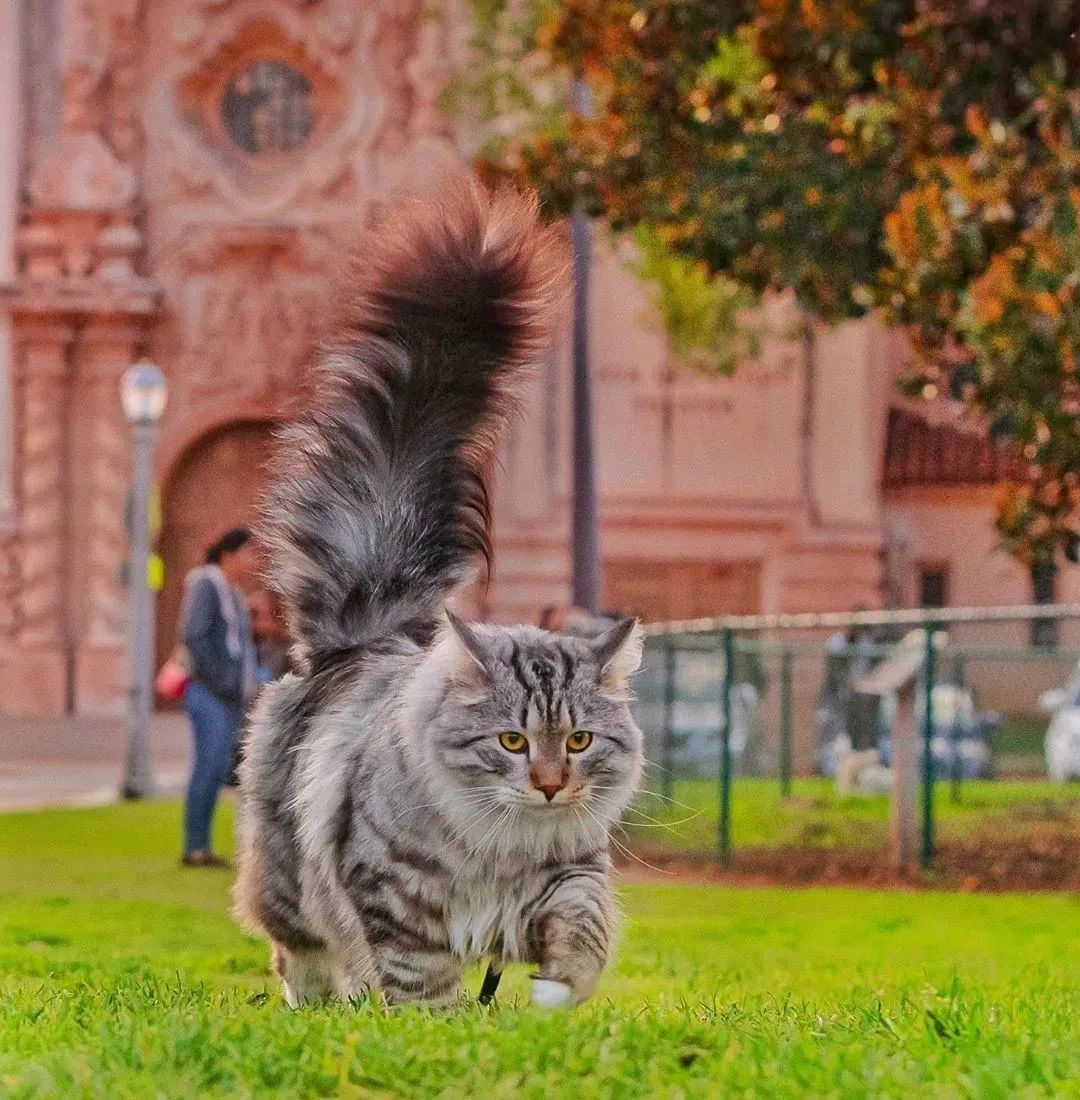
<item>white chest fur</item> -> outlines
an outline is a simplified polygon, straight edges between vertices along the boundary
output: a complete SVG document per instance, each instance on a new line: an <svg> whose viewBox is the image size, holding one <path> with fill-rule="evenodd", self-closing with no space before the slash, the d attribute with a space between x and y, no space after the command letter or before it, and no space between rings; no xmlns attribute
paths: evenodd
<svg viewBox="0 0 1080 1100"><path fill-rule="evenodd" d="M447 909L447 931L453 953L465 959L475 959L497 952L505 959L522 959L525 948L524 940L525 930L521 914L522 898L519 892L507 888L505 884L475 884L452 893Z"/></svg>

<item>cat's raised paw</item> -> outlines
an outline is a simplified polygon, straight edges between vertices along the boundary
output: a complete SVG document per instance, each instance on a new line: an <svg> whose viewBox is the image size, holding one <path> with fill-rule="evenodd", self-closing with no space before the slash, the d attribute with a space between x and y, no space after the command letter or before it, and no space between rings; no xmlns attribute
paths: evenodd
<svg viewBox="0 0 1080 1100"><path fill-rule="evenodd" d="M533 1004L541 1008L550 1009L569 1007L572 1002L572 988L563 982L534 977L531 981L531 999Z"/></svg>

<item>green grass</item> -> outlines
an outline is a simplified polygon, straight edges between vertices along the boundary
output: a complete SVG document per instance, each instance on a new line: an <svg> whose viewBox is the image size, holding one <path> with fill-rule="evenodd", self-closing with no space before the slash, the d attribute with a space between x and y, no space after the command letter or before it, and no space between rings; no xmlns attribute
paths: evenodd
<svg viewBox="0 0 1080 1100"><path fill-rule="evenodd" d="M791 798L782 799L778 780L740 778L733 781L731 831L734 848L772 848L788 845L828 848L845 847L880 847L886 844L889 813L889 796L839 796L834 781L822 778L795 779ZM1039 823L1080 822L1080 786L1026 781L966 781L962 784L959 803L952 802L948 782L935 785L937 833L940 842L969 837L981 832L1002 836L1023 836ZM713 851L716 843L718 811L718 786L714 781L690 780L675 782L670 803L644 794L637 803L642 813L629 815L627 829L632 837L687 850ZM650 788L659 793L659 781L653 776Z"/></svg>
<svg viewBox="0 0 1080 1100"><path fill-rule="evenodd" d="M412 1097L930 1097L1080 1096L1080 951L1078 898L632 885L621 890L628 922L619 957L594 1002L570 1014L544 1014L524 1006L525 971L510 973L496 1011L466 1007L450 1018L412 1010L389 1013L369 1004L286 1010L266 974L264 945L240 933L228 915L228 874L177 869L178 807L160 804L0 817L0 1095L11 1097Z"/></svg>

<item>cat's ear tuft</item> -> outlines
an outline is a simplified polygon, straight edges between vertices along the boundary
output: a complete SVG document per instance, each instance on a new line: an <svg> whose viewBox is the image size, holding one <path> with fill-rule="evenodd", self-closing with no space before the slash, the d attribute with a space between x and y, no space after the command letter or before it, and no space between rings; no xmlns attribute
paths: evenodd
<svg viewBox="0 0 1080 1100"><path fill-rule="evenodd" d="M493 656L490 645L480 632L462 620L447 608L445 614L462 656L462 669L474 674L478 671L490 680L492 674Z"/></svg>
<svg viewBox="0 0 1080 1100"><path fill-rule="evenodd" d="M630 677L640 668L643 653L644 637L640 624L636 618L630 617L621 620L606 632L592 640L591 644L600 672L600 683L603 688L620 692L626 688Z"/></svg>

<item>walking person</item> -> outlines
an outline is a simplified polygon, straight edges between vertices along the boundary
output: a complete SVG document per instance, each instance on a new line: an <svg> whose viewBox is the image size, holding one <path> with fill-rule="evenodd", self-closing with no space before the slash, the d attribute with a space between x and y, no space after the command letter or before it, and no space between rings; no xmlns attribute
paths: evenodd
<svg viewBox="0 0 1080 1100"><path fill-rule="evenodd" d="M190 665L191 679L184 692L184 705L193 727L194 761L185 803L183 864L187 866L222 867L227 863L212 852L210 836L212 821L220 789L228 779L246 707L256 692L256 654L247 602L242 586L250 583L255 571L255 555L249 532L241 527L227 531L207 551L206 564L192 571L187 578L181 621L182 634Z"/></svg>

